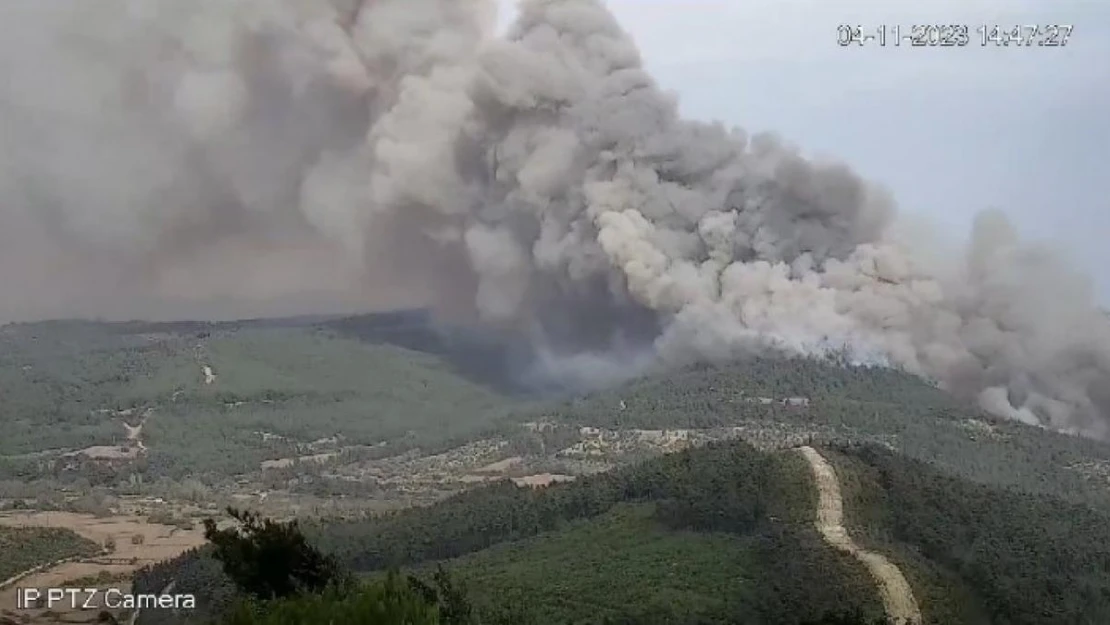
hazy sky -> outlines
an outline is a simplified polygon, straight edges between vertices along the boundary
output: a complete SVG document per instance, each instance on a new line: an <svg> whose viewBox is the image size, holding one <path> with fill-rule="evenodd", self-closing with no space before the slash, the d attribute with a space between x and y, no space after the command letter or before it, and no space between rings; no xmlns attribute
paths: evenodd
<svg viewBox="0 0 1110 625"><path fill-rule="evenodd" d="M853 165L863 176L892 188L904 212L923 213L957 237L966 234L974 211L993 206L1009 213L1025 236L1055 243L1094 279L1103 302L1110 303L1110 66L1110 0L932 0L926 1L848 0L608 0L611 7L639 43L648 66L664 87L680 92L685 113L696 118L717 119L755 131L774 130L809 154L835 156ZM842 48L836 44L838 26L845 23L870 27L933 23L979 25L1072 24L1073 32L1065 48L983 48L973 31L971 44L963 48L881 48L878 43ZM515 1L502 0L508 14Z"/></svg>

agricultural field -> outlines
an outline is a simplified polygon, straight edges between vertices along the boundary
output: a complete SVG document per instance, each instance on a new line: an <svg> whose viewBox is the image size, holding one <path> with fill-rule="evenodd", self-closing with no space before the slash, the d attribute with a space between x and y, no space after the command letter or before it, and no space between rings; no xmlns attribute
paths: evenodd
<svg viewBox="0 0 1110 625"><path fill-rule="evenodd" d="M60 560L81 556L91 556L100 552L102 546L66 528L30 526L20 524L8 525L8 523L19 523L22 519L8 517L0 521L0 587L11 585L4 582L28 570Z"/></svg>
<svg viewBox="0 0 1110 625"><path fill-rule="evenodd" d="M65 616L67 622L88 622L96 618L97 611L71 610L62 606L10 613L16 604L16 586L45 587L117 588L128 591L132 574L141 567L172 559L204 543L202 532L196 528L189 529L156 523L142 517L121 515L107 517L61 512L26 512L0 514L0 573L6 573L5 579L27 571L33 571L15 583L0 587L0 607L9 610L9 615L35 623L51 623Z"/></svg>

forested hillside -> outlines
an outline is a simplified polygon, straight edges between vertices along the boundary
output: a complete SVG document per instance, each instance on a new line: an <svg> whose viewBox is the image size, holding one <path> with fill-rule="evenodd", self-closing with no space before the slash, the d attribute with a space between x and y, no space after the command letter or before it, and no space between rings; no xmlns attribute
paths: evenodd
<svg viewBox="0 0 1110 625"><path fill-rule="evenodd" d="M874 584L858 564L825 546L812 527L816 495L802 459L792 452L761 452L735 441L691 450L539 491L503 483L469 492L428 508L414 509L360 522L322 524L309 528L313 541L353 570L371 574L397 567L419 572L439 562L461 580L480 609L495 610L507 603L528 606L536 623L593 622L593 618L642 618L649 612L660 623L796 623L838 610L861 607L873 616L879 608ZM904 566L929 624L1010 623L1025 625L1105 623L1110 586L1110 516L1081 505L1063 505L1059 500L998 489L955 478L875 447L841 447L834 456L845 478L851 530ZM202 553L188 559L144 572L136 582L144 588L188 578L203 593L214 587L227 598L228 581L196 574L206 566Z"/></svg>
<svg viewBox="0 0 1110 625"><path fill-rule="evenodd" d="M829 453L845 486L845 509L857 540L889 554L916 583L925 606L945 622L1008 623L1018 625L1110 623L1110 515L1086 506L1014 491L994 489L941 474L923 463L906 460L880 448L843 448Z"/></svg>
<svg viewBox="0 0 1110 625"><path fill-rule="evenodd" d="M432 329L429 317L414 312L335 318L307 318L216 323L187 322L163 324L62 321L0 327L0 422L6 434L0 442L0 478L88 478L94 486L114 486L131 478L218 481L260 470L261 463L313 455L332 458L334 466L368 457L382 458L417 449L428 455L481 438L517 439L522 423L541 422L614 429L746 428L764 433L775 430L827 442L871 441L968 479L1110 508L1110 492L1104 485L1110 470L1110 445L991 418L916 377L890 369L852 366L841 360L755 358L720 367L705 366L662 372L609 390L576 397L507 397L488 386L514 387L506 349L480 337ZM106 456L65 471L61 458L90 448ZM116 462L112 454L134 454L129 428L140 424L144 452L129 462ZM352 484L318 481L293 487L347 493ZM805 408L781 404L788 396L808 400ZM489 380L489 385L476 384L459 373Z"/></svg>
<svg viewBox="0 0 1110 625"><path fill-rule="evenodd" d="M796 623L837 610L863 606L874 614L879 608L865 571L854 561L827 548L812 528L812 501L816 497L803 460L793 456L763 453L739 442L666 457L539 492L506 482L461 495L429 508L412 509L372 520L318 525L308 528L317 545L353 570L370 574L398 566L418 571L435 562L444 562L472 591L477 606L497 611L505 600L529 604L538 623L592 622L601 617L669 614L677 623L696 618L707 623L727 623L743 614L753 623ZM195 554L179 564L142 573L135 582L143 588L200 577L195 572L209 567ZM228 584L217 576L202 584L226 596Z"/></svg>
<svg viewBox="0 0 1110 625"><path fill-rule="evenodd" d="M178 479L202 470L220 476L256 471L261 461L296 454L298 446L341 434L346 445L373 445L383 441L432 446L473 434L503 415L504 400L499 395L456 374L452 366L437 357L386 344L371 344L343 337L325 327L291 319L287 323L191 324L110 324L73 321L10 325L0 329L0 422L6 434L0 441L0 476L32 474L54 456L87 448L125 445L128 426L141 425L146 454L132 469L151 478L163 476Z"/></svg>
<svg viewBox="0 0 1110 625"><path fill-rule="evenodd" d="M301 517L313 542L350 569L376 579L394 566L422 576L441 563L466 587L476 609L489 612L525 604L538 625L605 618L667 623L799 623L858 607L870 618L880 609L873 582L858 563L826 547L813 528L815 491L806 464L787 448L808 441L826 450L842 477L854 534L901 565L931 623L1110 623L1107 611L1110 529L1110 447L1102 443L993 419L915 377L896 371L827 360L755 358L720 367L702 366L664 372L584 396L511 396L492 363L482 384L458 373L460 362L497 361L489 343L429 334L419 318L405 316L197 324L54 322L0 328L0 501L25 506L37 490L57 490L58 507L74 507L96 493L153 500L176 482L196 509L213 496L258 502L286 497L288 514L306 497L353 502L347 520ZM206 598L206 608L191 617L205 623L236 599L229 581L203 550L139 573L138 586L156 591L171 581ZM434 504L366 518L348 518L387 499L399 506L465 491ZM518 487L509 480L546 472L577 480L539 490ZM164 612L144 614L142 623L181 618ZM682 445L625 445L626 441L676 441Z"/></svg>
<svg viewBox="0 0 1110 625"><path fill-rule="evenodd" d="M979 482L1101 506L1110 513L1110 444L1049 431L991 417L915 376L887 368L849 365L835 359L751 358L724 366L699 366L643 378L613 389L542 405L517 419L551 420L575 425L617 428L705 428L733 426L798 433L827 443L870 442L934 466L945 472ZM799 397L810 400L805 408L781 404L782 398ZM760 403L759 398L774 400L768 404Z"/></svg>

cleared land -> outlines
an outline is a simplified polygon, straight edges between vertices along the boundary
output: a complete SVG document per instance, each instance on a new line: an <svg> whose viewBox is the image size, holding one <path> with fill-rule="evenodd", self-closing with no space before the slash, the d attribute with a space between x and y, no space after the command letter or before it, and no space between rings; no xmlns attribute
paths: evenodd
<svg viewBox="0 0 1110 625"><path fill-rule="evenodd" d="M72 586L74 581L94 579L113 580L108 583L80 584L88 587L128 589L130 575L141 567L173 558L204 543L203 533L200 529L186 530L171 526L150 523L140 517L118 516L102 518L89 515L61 512L27 512L0 515L0 525L15 528L65 528L100 546L114 543L114 548L104 553L83 557L37 571L19 580L18 587L45 587ZM99 611L72 611L55 606L53 611L44 608L16 613L12 610L16 605L16 585L0 589L0 615L22 619L25 615L31 618L30 623L75 622L94 622Z"/></svg>
<svg viewBox="0 0 1110 625"><path fill-rule="evenodd" d="M15 583L27 571L61 560L81 556L90 556L100 551L99 545L68 530L59 528L25 527L0 527L0 589Z"/></svg>
<svg viewBox="0 0 1110 625"><path fill-rule="evenodd" d="M843 502L838 479L832 466L812 447L804 446L798 450L810 465L819 493L815 523L818 531L829 545L850 554L864 564L875 579L887 614L894 622L909 625L921 624L921 613L909 584L899 568L881 554L863 549L854 542L844 525Z"/></svg>

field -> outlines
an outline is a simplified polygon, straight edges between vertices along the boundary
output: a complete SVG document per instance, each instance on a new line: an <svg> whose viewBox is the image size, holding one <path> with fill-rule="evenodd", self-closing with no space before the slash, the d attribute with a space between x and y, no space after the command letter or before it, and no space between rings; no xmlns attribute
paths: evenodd
<svg viewBox="0 0 1110 625"><path fill-rule="evenodd" d="M88 587L129 589L131 574L140 567L176 557L187 550L203 544L203 535L199 529L184 530L177 527L151 523L141 517L125 516L105 517L59 512L26 512L0 515L0 535L21 539L24 551L34 551L38 556L33 560L9 560L12 555L19 556L21 550L0 542L0 554L10 576L38 565L66 558L73 558L54 566L48 566L20 579L18 583L0 589L0 605L9 610L16 606L16 586L37 587ZM55 622L67 611L56 605L53 610L41 609L21 612L14 616L29 616L33 622ZM66 622L91 622L99 612L79 610L66 617Z"/></svg>
<svg viewBox="0 0 1110 625"><path fill-rule="evenodd" d="M90 556L99 553L101 546L65 528L12 525L0 525L0 588L10 586L13 578L30 569L64 559L80 556Z"/></svg>

